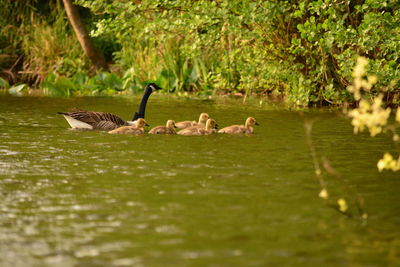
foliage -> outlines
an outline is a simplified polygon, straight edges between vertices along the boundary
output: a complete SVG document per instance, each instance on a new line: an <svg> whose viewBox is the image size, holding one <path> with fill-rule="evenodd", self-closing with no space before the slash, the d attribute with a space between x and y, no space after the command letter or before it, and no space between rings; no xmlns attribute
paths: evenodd
<svg viewBox="0 0 400 267"><path fill-rule="evenodd" d="M391 102L398 104L400 68L400 2L393 0L338 1L334 0L254 1L223 0L219 1L161 0L127 1L92 0L76 0L75 3L81 6L82 16L100 49L114 65L112 69L123 79L123 88L141 88L146 81L155 81L168 90L180 93L188 91L206 94L223 93L265 93L286 96L288 101L300 105L353 102L355 98L346 89L352 79L351 70L359 54L371 60L367 71L377 76L377 87L388 89L386 93ZM14 51L25 56L23 71L40 73L41 79L48 73L69 77L78 73L93 74L70 29L59 1L55 0L49 2L50 8L44 8L41 0L29 0L29 5L20 5L18 1L4 0L7 8L16 11L4 15L0 23L0 51ZM375 96L377 92L372 89L368 94Z"/></svg>
<svg viewBox="0 0 400 267"><path fill-rule="evenodd" d="M26 73L32 72L41 76L41 80L47 73L56 73L61 75L70 76L78 72L84 71L88 66L88 62L82 56L81 48L74 38L73 36L64 34L68 25L68 21L65 18L61 17L51 26L44 22L31 24L35 29L31 34L27 34L25 38L22 41L22 49L29 57L25 59L24 70Z"/></svg>
<svg viewBox="0 0 400 267"><path fill-rule="evenodd" d="M9 87L9 83L4 79L0 77L0 88L8 88Z"/></svg>
<svg viewBox="0 0 400 267"><path fill-rule="evenodd" d="M134 90L136 89L131 87L124 88L123 79L113 73L105 72L99 72L94 76L90 78L83 73L79 72L71 76L70 78L62 76L57 76L53 74L49 74L40 85L41 88L46 94L54 96L88 95L104 95L115 94L123 91L127 89Z"/></svg>
<svg viewBox="0 0 400 267"><path fill-rule="evenodd" d="M24 84L19 84L12 87L8 89L8 92L11 94L19 96L23 95L23 92L28 90L28 88L27 84L22 83Z"/></svg>
<svg viewBox="0 0 400 267"><path fill-rule="evenodd" d="M117 61L124 70L133 66L135 76L142 80L151 79L163 75L163 86L176 88L177 91L206 88L232 92L261 92L266 91L286 94L293 103L304 104L321 102L337 103L344 100L353 101L351 95L345 90L351 78L351 68L357 55L365 55L371 59L370 71L376 73L379 79L379 86L388 86L390 81L399 76L400 22L399 2L395 1L380 1L376 0L339 2L335 0L303 1L168 1L150 0L137 2L125 1L112 2L101 0L80 0L76 3L91 9L99 18L94 36L113 35L123 48L116 55Z"/></svg>
<svg viewBox="0 0 400 267"><path fill-rule="evenodd" d="M86 71L89 66L87 60L81 57L82 51L74 36L70 33L68 20L63 14L64 10L58 1L49 1L45 6L41 0L30 0L29 3L22 5L20 1L3 0L7 9L1 9L10 13L4 16L0 23L3 26L0 31L0 35L3 41L0 45L0 52L9 55L23 55L24 61L18 72L21 76L20 79L28 82L34 84L41 82L48 73L56 73L61 75L70 76L77 72Z"/></svg>
<svg viewBox="0 0 400 267"><path fill-rule="evenodd" d="M352 123L355 133L361 132L367 129L372 137L380 133L385 132L392 133L394 142L398 143L400 139L396 131L400 121L400 108L392 110L390 107L385 108L383 105L384 90L374 89L379 92L377 96L370 98L367 93L371 91L376 86L377 80L376 76L369 76L365 77L365 69L368 64L368 60L363 57L359 57L355 69L354 67L353 76L354 78L353 85L349 86L348 90L354 95L354 97L359 103L358 107L348 112L348 114L352 119ZM396 161L391 154L385 153L384 157L378 162L377 166L380 171L387 169L394 171L400 170L400 156ZM392 111L395 116L395 122L389 122L389 118Z"/></svg>
<svg viewBox="0 0 400 267"><path fill-rule="evenodd" d="M350 218L355 216L365 221L368 217L368 213L366 211L364 203L364 198L359 194L357 189L347 184L341 176L331 164L329 160L325 157L319 157L316 149L313 143L312 132L314 121L307 119L304 122L306 142L310 150L315 172L315 177L320 186L320 191L318 195L329 207L333 208L345 216ZM344 196L345 194L347 199L351 198L352 201L346 201ZM334 178L328 182L329 178Z"/></svg>
<svg viewBox="0 0 400 267"><path fill-rule="evenodd" d="M83 55L82 49L77 41L75 36L70 26L63 7L60 0L54 0L50 1L38 0L21 1L3 0L4 8L0 9L0 56L11 58L23 58L23 64L12 71L18 71L19 79L25 82L35 85L39 84L48 73L70 77L77 73L91 74L92 70L88 60ZM98 37L95 41L105 53L109 53L118 46L110 45L110 41ZM3 64L0 63L0 68L7 69L14 64L15 60ZM90 16L86 16L85 20L90 23Z"/></svg>

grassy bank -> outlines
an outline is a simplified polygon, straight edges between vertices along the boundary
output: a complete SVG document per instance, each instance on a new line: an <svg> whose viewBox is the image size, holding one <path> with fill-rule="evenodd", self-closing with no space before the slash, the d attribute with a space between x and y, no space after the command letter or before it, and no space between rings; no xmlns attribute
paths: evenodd
<svg viewBox="0 0 400 267"><path fill-rule="evenodd" d="M186 92L203 95L226 94L250 95L255 94L266 95L300 105L319 104L338 104L355 101L352 95L346 89L352 80L352 70L359 54L369 58L367 73L378 76L378 82L374 87L385 91L386 99L390 104L398 104L400 92L398 81L400 77L400 4L396 1L355 1L339 4L332 0L324 1L210 1L143 1L136 3L119 1L112 3L102 0L87 1L83 0L76 1L80 6L79 11L96 45L105 56L112 72L96 72L82 51L69 24L61 1L53 1L29 0L29 5L9 0L3 0L5 8L1 10L0 31L0 87L14 87L14 91L25 90L23 85L15 89L15 85L23 84L37 88L50 95L75 95L132 93L142 90L146 82L153 81L165 88L166 92L181 94ZM378 90L374 89L369 92L372 96L377 94Z"/></svg>

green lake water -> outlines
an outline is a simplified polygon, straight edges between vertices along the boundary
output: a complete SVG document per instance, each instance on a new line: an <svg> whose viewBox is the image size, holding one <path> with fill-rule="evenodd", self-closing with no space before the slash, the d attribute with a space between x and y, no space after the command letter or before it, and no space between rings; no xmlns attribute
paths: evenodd
<svg viewBox="0 0 400 267"><path fill-rule="evenodd" d="M82 97L78 98L18 97L0 95L0 266L299 266L384 266L400 264L400 173L377 172L376 163L385 151L394 151L391 141L385 135L373 139L367 134L353 135L350 122L340 111L324 110L290 111L251 100L244 106L240 100L220 98L213 100L188 100L156 95L150 97L145 118L151 126L164 124L167 119L183 120L196 119L201 112L208 112L221 127L244 122L247 116L254 116L260 124L252 136L217 135L192 137L182 136L123 136L94 131L71 131L66 121L55 112L77 108L115 113L126 119L131 119L141 97ZM314 120L312 139L319 158L326 157L339 175L333 176L324 172L322 177L328 184L329 200L318 198L321 187L315 175L311 153L306 141L304 120ZM339 198L345 199L349 207L349 217L336 210L335 204ZM367 219L361 219L355 202L357 198L364 202L362 209L368 214Z"/></svg>

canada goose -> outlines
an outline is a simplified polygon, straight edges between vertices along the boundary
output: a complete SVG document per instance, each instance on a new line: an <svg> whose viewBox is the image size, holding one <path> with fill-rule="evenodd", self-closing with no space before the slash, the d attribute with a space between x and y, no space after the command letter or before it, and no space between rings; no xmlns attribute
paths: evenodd
<svg viewBox="0 0 400 267"><path fill-rule="evenodd" d="M149 131L149 134L176 134L175 128L176 128L174 120L168 120L166 124L166 126L159 126L155 127Z"/></svg>
<svg viewBox="0 0 400 267"><path fill-rule="evenodd" d="M148 99L152 92L162 89L155 84L151 83L146 86L145 91L140 104L138 110L134 115L132 121L126 121L122 119L118 116L110 113L88 111L82 110L77 110L70 112L58 112L58 114L62 114L67 121L73 129L105 130L112 130L117 128L121 126L129 126L127 125L135 126L137 118L144 118L146 106Z"/></svg>
<svg viewBox="0 0 400 267"><path fill-rule="evenodd" d="M199 117L199 118L198 122L194 121L184 121L175 123L176 127L182 129L194 126L198 126L205 127L206 122L209 118L209 115L206 113L201 113Z"/></svg>
<svg viewBox="0 0 400 267"><path fill-rule="evenodd" d="M136 120L136 124L135 126L129 125L131 126L123 126L115 129L108 132L110 134L136 134L136 135L140 134L144 134L144 126L148 126L147 122L142 118L140 118Z"/></svg>
<svg viewBox="0 0 400 267"><path fill-rule="evenodd" d="M206 124L205 128L199 127L194 126L186 128L178 132L179 135L207 135L216 133L216 129L218 125L216 124L215 120L211 119L208 119L206 123Z"/></svg>
<svg viewBox="0 0 400 267"><path fill-rule="evenodd" d="M245 125L234 125L226 127L218 131L218 133L240 134L249 134L253 133L253 127L251 126L258 125L259 125L257 121L252 117L248 117L246 120Z"/></svg>

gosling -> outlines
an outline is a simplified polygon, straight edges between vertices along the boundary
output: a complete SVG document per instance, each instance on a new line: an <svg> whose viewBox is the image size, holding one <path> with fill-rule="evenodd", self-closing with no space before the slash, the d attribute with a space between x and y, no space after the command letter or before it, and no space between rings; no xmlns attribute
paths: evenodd
<svg viewBox="0 0 400 267"><path fill-rule="evenodd" d="M167 134L169 135L176 134L175 128L176 128L174 120L168 120L166 124L166 126L157 126L153 128L149 131L149 134Z"/></svg>
<svg viewBox="0 0 400 267"><path fill-rule="evenodd" d="M136 122L136 126L123 126L115 129L108 132L110 134L133 134L137 135L144 134L144 126L149 126L146 121L142 118L139 118Z"/></svg>
<svg viewBox="0 0 400 267"><path fill-rule="evenodd" d="M193 135L208 135L216 133L216 129L218 126L215 121L216 120L210 119L209 118L206 122L205 128L202 128L194 126L186 128L178 132L179 135L188 135L186 136Z"/></svg>
<svg viewBox="0 0 400 267"><path fill-rule="evenodd" d="M246 120L245 125L234 125L223 128L218 131L218 133L238 134L252 134L254 130L253 127L255 125L259 125L259 123L252 117L248 117Z"/></svg>
<svg viewBox="0 0 400 267"><path fill-rule="evenodd" d="M209 115L206 113L201 113L199 117L199 118L198 122L194 121L186 121L178 122L175 124L177 128L184 129L189 127L198 126L205 127L206 122L209 118Z"/></svg>

